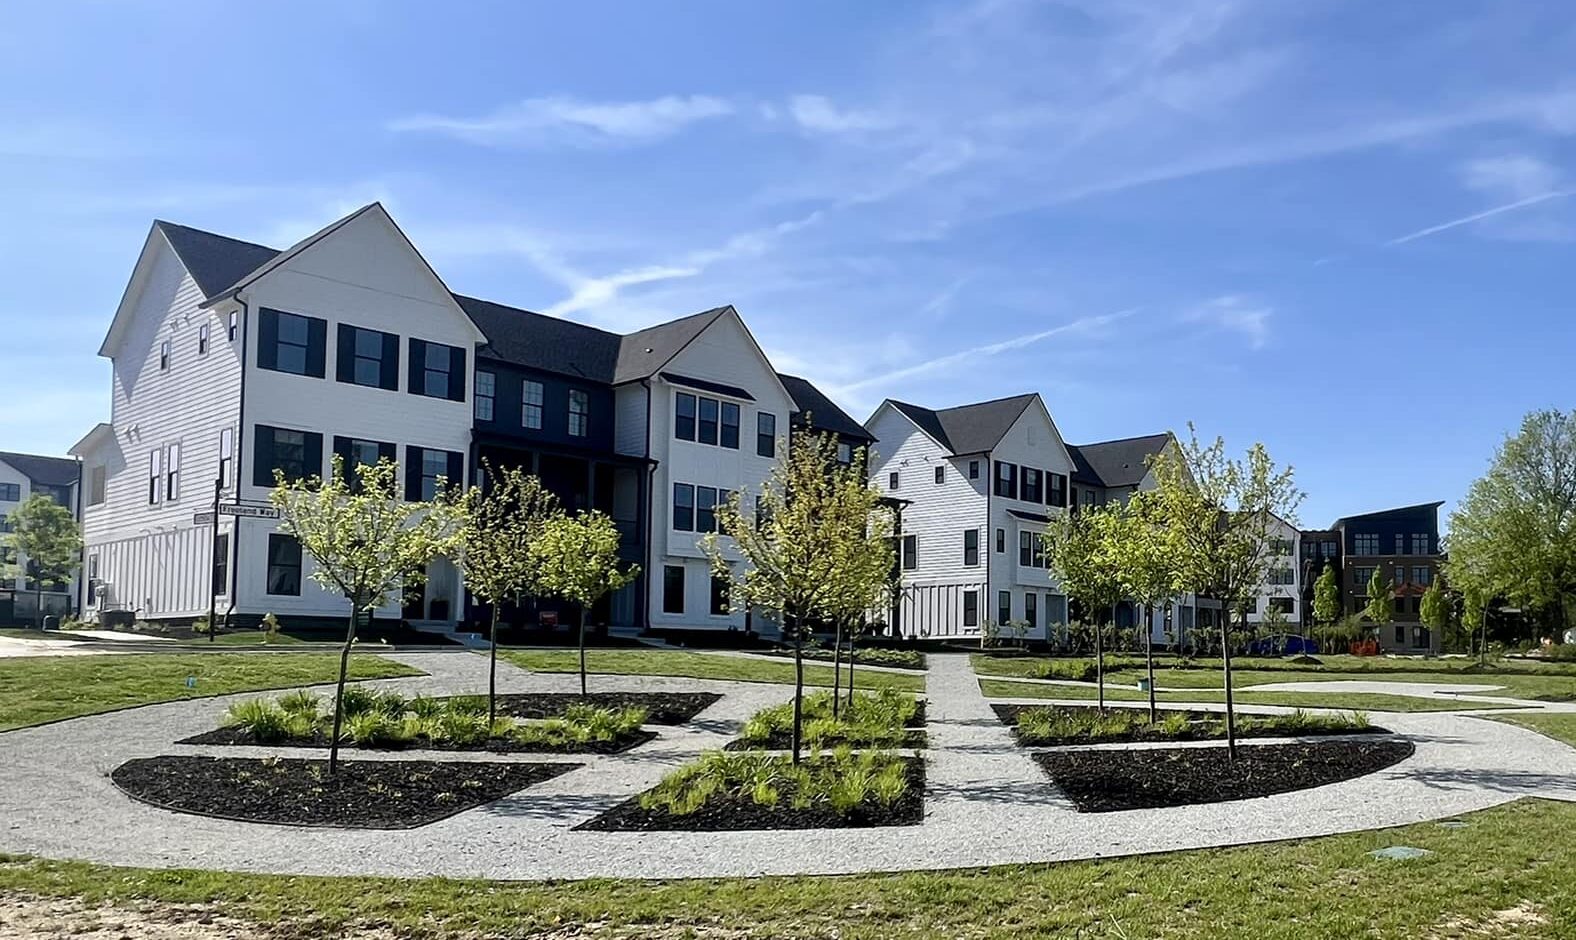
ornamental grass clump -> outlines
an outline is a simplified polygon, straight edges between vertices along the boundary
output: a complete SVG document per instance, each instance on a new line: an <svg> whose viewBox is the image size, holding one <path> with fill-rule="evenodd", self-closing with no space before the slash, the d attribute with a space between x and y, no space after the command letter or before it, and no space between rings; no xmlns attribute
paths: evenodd
<svg viewBox="0 0 1576 940"><path fill-rule="evenodd" d="M909 792L909 777L905 759L889 751L866 751L856 753L846 746L817 755L795 766L788 758L757 751L709 752L694 762L671 773L639 798L641 808L680 817L695 814L713 800L746 802L760 807L777 808L785 802L790 809L801 811L826 809L843 816L871 807L891 808Z"/></svg>
<svg viewBox="0 0 1576 940"><path fill-rule="evenodd" d="M230 706L223 721L224 726L243 728L258 741L271 742L283 740L289 737L291 732L291 716L276 703L262 699L253 699L236 703Z"/></svg>
<svg viewBox="0 0 1576 940"><path fill-rule="evenodd" d="M838 744L848 744L856 746L893 747L904 745L908 736L907 726L917 718L921 702L911 696L894 690L886 689L877 692L859 692L833 716L833 692L819 692L804 698L803 723L803 739L815 748ZM759 711L747 721L741 736L745 743L764 746L777 737L791 734L793 719L792 703L787 703Z"/></svg>

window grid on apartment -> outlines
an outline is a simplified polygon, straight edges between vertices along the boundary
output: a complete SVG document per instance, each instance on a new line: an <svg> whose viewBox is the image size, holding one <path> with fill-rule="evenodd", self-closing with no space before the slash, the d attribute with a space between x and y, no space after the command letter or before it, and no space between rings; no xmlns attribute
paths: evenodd
<svg viewBox="0 0 1576 940"><path fill-rule="evenodd" d="M967 567L977 567L979 563L979 530L975 528L963 530L963 564Z"/></svg>
<svg viewBox="0 0 1576 940"><path fill-rule="evenodd" d="M522 381L522 426L527 429L540 430L543 426L545 395L545 388L542 382L528 379Z"/></svg>
<svg viewBox="0 0 1576 940"><path fill-rule="evenodd" d="M496 375L489 371L477 371L475 381L475 393L474 412L477 420L490 422L494 419L496 388Z"/></svg>
<svg viewBox="0 0 1576 940"><path fill-rule="evenodd" d="M576 437L583 437L588 436L589 424L589 395L585 390L571 389L568 394L568 435Z"/></svg>

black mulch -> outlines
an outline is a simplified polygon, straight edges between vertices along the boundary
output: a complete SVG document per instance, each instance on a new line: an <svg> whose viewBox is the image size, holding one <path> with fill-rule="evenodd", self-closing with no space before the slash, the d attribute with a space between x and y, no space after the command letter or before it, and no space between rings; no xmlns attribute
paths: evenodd
<svg viewBox="0 0 1576 940"><path fill-rule="evenodd" d="M348 741L342 741L342 746L362 750L394 751L405 750L456 751L482 751L496 753L587 754L617 754L647 743L657 737L656 733L638 729L609 741L597 741L556 746L540 743L525 743L506 737L493 737L484 742L473 744L457 744L449 742L434 742L422 736L403 744L358 745ZM226 727L187 738L175 743L187 745L200 745L329 748L331 735L321 732L308 736L294 736L265 740L258 739L246 728Z"/></svg>
<svg viewBox="0 0 1576 940"><path fill-rule="evenodd" d="M1321 786L1373 773L1406 759L1415 751L1412 743L1403 739L1372 740L1337 740L1239 747L1236 761L1228 761L1223 747L1069 750L1037 752L1032 756L1081 812L1105 812L1247 799Z"/></svg>
<svg viewBox="0 0 1576 940"><path fill-rule="evenodd" d="M920 699L915 715L904 726L909 732L898 745L882 744L883 747L900 747L904 749L921 749L926 747L928 739L924 732L927 702ZM734 751L759 749L770 750L788 750L792 748L792 733L790 729L775 732L763 742L735 739L724 746L724 750ZM828 748L847 743L856 748L869 745L855 741L851 742L837 737L821 738L820 745Z"/></svg>
<svg viewBox="0 0 1576 940"><path fill-rule="evenodd" d="M922 823L924 814L924 761L905 757L909 786L904 796L890 807L873 804L861 807L843 816L829 809L795 810L790 805L790 795L785 792L776 807L759 806L746 797L715 796L693 814L678 817L661 810L647 810L641 807L638 795L576 828L589 831L731 831L836 828L858 828L915 825Z"/></svg>
<svg viewBox="0 0 1576 940"><path fill-rule="evenodd" d="M133 798L164 809L233 820L307 826L382 829L413 829L493 801L583 766L570 763L387 761L341 761L337 774L327 774L327 760L224 758L184 756L162 756L128 761L111 772L113 783Z"/></svg>
<svg viewBox="0 0 1576 940"><path fill-rule="evenodd" d="M668 726L684 724L723 698L718 693L631 692L598 692L583 696L573 693L544 693L500 694L498 700L501 714L524 719L539 719L561 716L570 705L587 704L601 707L618 708L632 706L645 708L648 712L647 724Z"/></svg>
<svg viewBox="0 0 1576 940"><path fill-rule="evenodd" d="M1050 740L1023 741L1018 735L1017 726L1019 715L1025 711L1046 708L1062 710L1092 709L1097 706L1048 706L1013 704L991 704L999 719L1013 728L1015 741L1029 747L1043 747L1065 745L1147 742L1222 740L1224 733L1213 731L1213 724L1225 716L1220 712L1184 711L1193 722L1210 722L1208 726L1198 725L1179 735L1162 733L1159 729L1138 729L1130 733L1067 737ZM1289 732L1238 726L1237 739L1273 737L1297 737L1362 734L1391 734L1388 729L1371 725L1365 728L1351 729L1328 729L1312 728ZM1161 708L1159 712L1162 719L1182 710Z"/></svg>

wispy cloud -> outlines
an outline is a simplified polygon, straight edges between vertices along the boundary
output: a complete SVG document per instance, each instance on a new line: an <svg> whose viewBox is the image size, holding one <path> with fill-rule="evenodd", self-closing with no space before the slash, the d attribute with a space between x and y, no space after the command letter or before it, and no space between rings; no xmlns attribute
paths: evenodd
<svg viewBox="0 0 1576 940"><path fill-rule="evenodd" d="M840 108L825 97L818 95L797 95L790 98L787 108L789 114L799 127L807 131L832 134L886 130L897 126L899 122L896 116L875 111Z"/></svg>
<svg viewBox="0 0 1576 940"><path fill-rule="evenodd" d="M1053 337L1071 334L1093 334L1105 327L1134 314L1137 310L1125 310L1112 313L1083 317L1055 327L1014 337L993 343L970 348L905 366L838 386L837 391L845 395L873 386L890 384L902 380L948 371L962 365L971 364L1042 342Z"/></svg>
<svg viewBox="0 0 1576 940"><path fill-rule="evenodd" d="M459 117L427 114L404 117L389 122L388 127L393 131L434 133L482 145L523 148L563 145L591 147L648 143L671 135L697 122L734 114L734 104L722 98L706 95L668 96L642 101L588 101L566 96L535 97L478 117Z"/></svg>
<svg viewBox="0 0 1576 940"><path fill-rule="evenodd" d="M1242 334L1253 349L1260 349L1267 343L1269 336L1269 324L1274 312L1273 308L1240 295L1223 295L1203 302L1183 311L1181 318L1183 322L1206 325L1211 328Z"/></svg>

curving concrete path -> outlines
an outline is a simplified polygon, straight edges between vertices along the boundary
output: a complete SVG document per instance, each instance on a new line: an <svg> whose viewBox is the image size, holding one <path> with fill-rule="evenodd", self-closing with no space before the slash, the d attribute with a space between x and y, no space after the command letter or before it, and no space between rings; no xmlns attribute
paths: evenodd
<svg viewBox="0 0 1576 940"><path fill-rule="evenodd" d="M596 676L592 687L604 690L708 690L725 696L685 728L662 728L658 740L619 757L442 754L443 759L568 760L586 766L505 799L418 829L398 831L308 829L227 821L169 813L130 800L106 776L126 759L172 753L267 754L275 748L187 748L170 742L211 728L235 696L158 705L0 734L0 851L145 867L192 867L281 873L543 879L599 877L668 878L934 869L1089 858L1322 835L1447 817L1531 795L1576 801L1576 750L1530 731L1455 713L1385 714L1383 724L1415 741L1416 755L1378 774L1310 790L1238 802L1100 814L1077 814L1012 738L981 695L966 655L931 655L927 811L923 825L879 829L712 833L594 833L571 828L647 787L698 752L724 744L753 711L788 698L785 686L665 678ZM483 656L417 653L393 657L429 672L430 676L374 682L406 693L451 694L485 687ZM500 662L500 691L573 691L577 676L528 673ZM354 753L354 759L398 759L422 754Z"/></svg>

